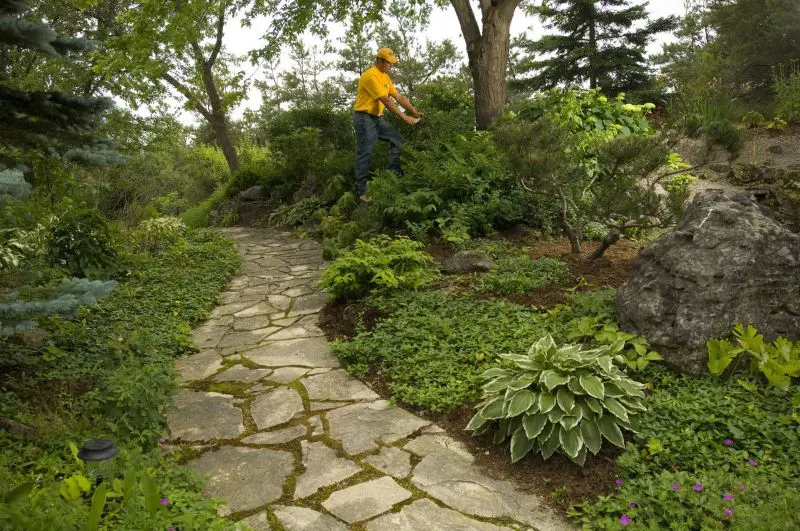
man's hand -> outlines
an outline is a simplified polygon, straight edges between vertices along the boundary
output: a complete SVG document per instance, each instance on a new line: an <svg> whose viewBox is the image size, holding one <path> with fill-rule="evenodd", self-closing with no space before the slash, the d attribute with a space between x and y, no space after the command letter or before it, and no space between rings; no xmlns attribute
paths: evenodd
<svg viewBox="0 0 800 531"><path fill-rule="evenodd" d="M406 114L402 114L402 117L405 122L409 125L414 125L418 122L419 118L415 118Z"/></svg>
<svg viewBox="0 0 800 531"><path fill-rule="evenodd" d="M415 108L412 112L411 110L412 116L413 116L418 119L422 118L424 115L425 114L421 112Z"/></svg>

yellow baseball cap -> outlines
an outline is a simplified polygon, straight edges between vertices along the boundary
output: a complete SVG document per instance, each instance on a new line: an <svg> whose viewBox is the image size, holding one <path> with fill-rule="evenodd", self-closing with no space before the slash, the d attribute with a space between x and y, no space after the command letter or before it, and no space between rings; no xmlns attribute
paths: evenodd
<svg viewBox="0 0 800 531"><path fill-rule="evenodd" d="M383 59L392 64L397 63L399 59L395 55L392 49L385 47L379 49L377 53L377 57Z"/></svg>

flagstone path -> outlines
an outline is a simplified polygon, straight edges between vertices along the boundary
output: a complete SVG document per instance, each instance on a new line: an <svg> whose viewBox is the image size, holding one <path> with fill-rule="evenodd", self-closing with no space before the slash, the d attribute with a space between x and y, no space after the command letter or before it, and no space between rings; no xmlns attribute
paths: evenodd
<svg viewBox="0 0 800 531"><path fill-rule="evenodd" d="M176 399L176 410L168 417L172 435L168 444L192 457L188 465L207 478L205 494L225 501L218 512L257 531L270 529L303 530L480 530L533 529L542 531L571 528L558 513L544 506L536 496L517 491L512 483L489 478L475 466L468 450L435 425L389 403L341 369L318 325L318 313L327 301L317 283L325 264L315 241L293 239L289 233L239 228L226 231L236 241L243 259L242 275L232 280L209 320L194 331L193 339L200 352L176 361L183 387Z"/></svg>

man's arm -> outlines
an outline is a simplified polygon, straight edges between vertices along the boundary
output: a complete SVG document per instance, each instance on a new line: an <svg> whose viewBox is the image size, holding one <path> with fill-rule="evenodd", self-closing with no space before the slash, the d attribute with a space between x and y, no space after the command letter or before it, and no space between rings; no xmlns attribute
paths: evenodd
<svg viewBox="0 0 800 531"><path fill-rule="evenodd" d="M408 124L412 125L417 122L410 116L401 111L392 99L388 96L384 96L379 98L378 98L386 107L388 109Z"/></svg>
<svg viewBox="0 0 800 531"><path fill-rule="evenodd" d="M411 113L413 117L420 118L423 114L419 112L407 98L398 92L389 95L392 98L405 109Z"/></svg>

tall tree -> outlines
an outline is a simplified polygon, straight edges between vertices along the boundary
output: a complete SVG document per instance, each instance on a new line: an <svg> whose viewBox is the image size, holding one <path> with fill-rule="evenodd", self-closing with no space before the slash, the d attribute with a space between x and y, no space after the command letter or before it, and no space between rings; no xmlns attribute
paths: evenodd
<svg viewBox="0 0 800 531"><path fill-rule="evenodd" d="M640 88L647 82L648 72L645 56L646 46L653 35L674 29L679 21L675 16L648 20L647 3L632 5L629 0L542 0L541 4L532 8L548 29L557 31L534 41L526 40L522 46L533 58L522 69L534 74L523 82L533 89L543 89L566 85L588 83L590 88L601 87L610 94Z"/></svg>
<svg viewBox="0 0 800 531"><path fill-rule="evenodd" d="M120 156L94 134L101 122L102 115L114 105L109 99L79 96L56 90L30 90L19 88L10 75L11 70L0 67L0 169L11 166L36 154L66 159L91 164L101 164L118 161ZM29 8L19 0L0 0L0 65L8 65L4 61L13 55L22 52L21 59L30 63L30 58L40 54L65 62L72 53L87 51L89 44L86 39L59 35L45 24L28 20L22 16Z"/></svg>
<svg viewBox="0 0 800 531"><path fill-rule="evenodd" d="M119 15L116 35L108 39L105 53L98 57L98 69L108 76L118 76L120 80L117 94L133 104L159 101L171 87L183 99L186 108L199 114L208 122L232 172L240 167L238 155L229 131L228 115L232 107L244 98L244 73L237 70L238 60L224 52L223 42L227 23L237 16L246 4L246 0L140 0Z"/></svg>

